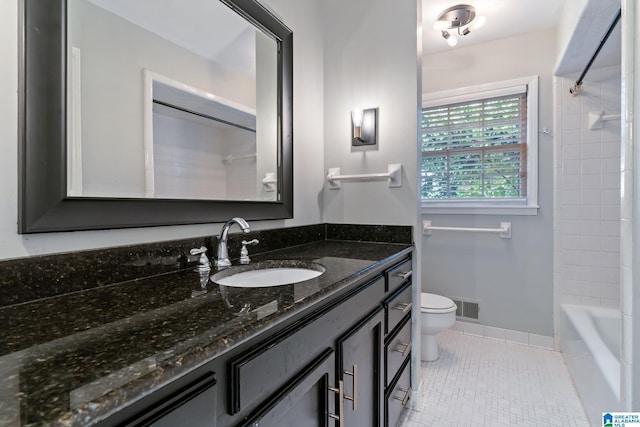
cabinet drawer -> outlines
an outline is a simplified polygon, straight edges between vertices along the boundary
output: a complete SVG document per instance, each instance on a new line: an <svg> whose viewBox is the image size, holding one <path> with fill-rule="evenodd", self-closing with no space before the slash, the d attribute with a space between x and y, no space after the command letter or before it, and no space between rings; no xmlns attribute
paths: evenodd
<svg viewBox="0 0 640 427"><path fill-rule="evenodd" d="M412 293L411 282L409 281L388 299L384 302L386 322L385 329L385 335L391 332L407 314L411 312L412 304Z"/></svg>
<svg viewBox="0 0 640 427"><path fill-rule="evenodd" d="M217 419L216 414L216 385L215 374L211 372L189 385L179 390L174 394L148 408L139 416L123 424L127 427L180 427L184 426L203 427L215 427Z"/></svg>
<svg viewBox="0 0 640 427"><path fill-rule="evenodd" d="M396 383L386 396L385 427L395 427L397 424L403 409L407 406L411 392L410 383L410 367L409 358L407 358L402 368L403 370L401 375Z"/></svg>
<svg viewBox="0 0 640 427"><path fill-rule="evenodd" d="M409 315L403 320L403 324L400 328L388 341L385 347L385 386L388 386L398 372L403 363L410 353L411 351L411 316Z"/></svg>
<svg viewBox="0 0 640 427"><path fill-rule="evenodd" d="M411 279L412 272L412 268L411 259L407 259L407 260L393 267L385 272L387 284L386 288L386 292L390 292L394 291L397 287L407 280Z"/></svg>
<svg viewBox="0 0 640 427"><path fill-rule="evenodd" d="M272 393L288 382L292 376L332 342L328 331L342 329L351 325L366 311L378 306L384 294L384 279L380 277L365 286L365 288L341 303L340 308L308 317L258 344L248 352L230 361L230 385L229 414L233 415L250 407L257 403L259 398Z"/></svg>

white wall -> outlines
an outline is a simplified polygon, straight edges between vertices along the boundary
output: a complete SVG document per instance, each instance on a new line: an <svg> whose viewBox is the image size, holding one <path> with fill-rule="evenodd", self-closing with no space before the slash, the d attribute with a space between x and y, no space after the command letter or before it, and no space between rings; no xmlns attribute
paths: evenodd
<svg viewBox="0 0 640 427"><path fill-rule="evenodd" d="M479 215L452 215L434 214L424 215L424 219L432 220L434 226L481 227L496 228L502 220L512 222L512 239L503 239L487 234L433 232L432 236L423 238L422 271L422 289L454 298L479 302L479 321L485 325L549 336L553 335L552 312L553 303L552 248L552 203L553 139L549 136L539 132L539 208L537 216ZM425 57L423 65L423 93L469 86L534 75L539 75L539 127L552 129L553 125L552 108L553 104L552 75L555 58L555 31L548 30L490 42L466 48L458 48Z"/></svg>
<svg viewBox="0 0 640 427"><path fill-rule="evenodd" d="M0 35L3 41L0 45L0 57L2 61L0 68L0 143L3 154L0 158L0 193L4 201L0 205L0 260L40 254L64 252L217 234L220 228L219 224L210 224L132 229L23 235L17 234L17 176L18 140L17 136L18 46L18 0L0 1ZM259 229L320 223L321 219L321 204L319 199L324 183L323 146L323 105L322 22L317 18L320 14L319 2L315 0L296 1L280 0L268 0L267 4L271 5L294 32L294 132L295 138L294 161L294 218L290 220L253 222L252 227Z"/></svg>

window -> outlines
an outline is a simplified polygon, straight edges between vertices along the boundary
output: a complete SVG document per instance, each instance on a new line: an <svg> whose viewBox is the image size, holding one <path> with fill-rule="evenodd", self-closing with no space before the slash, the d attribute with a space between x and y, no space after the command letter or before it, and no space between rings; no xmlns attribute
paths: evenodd
<svg viewBox="0 0 640 427"><path fill-rule="evenodd" d="M436 213L490 213L535 214L537 206L537 77L533 77L431 94L423 96L421 148L422 156L421 179L422 211Z"/></svg>

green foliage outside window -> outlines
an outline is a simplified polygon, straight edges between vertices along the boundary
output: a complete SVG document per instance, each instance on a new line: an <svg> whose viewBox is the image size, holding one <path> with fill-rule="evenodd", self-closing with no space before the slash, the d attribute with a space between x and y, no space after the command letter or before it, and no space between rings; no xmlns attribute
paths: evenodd
<svg viewBox="0 0 640 427"><path fill-rule="evenodd" d="M509 199L526 198L526 93L519 95L514 95L422 109L422 162L421 193L423 199L432 200Z"/></svg>

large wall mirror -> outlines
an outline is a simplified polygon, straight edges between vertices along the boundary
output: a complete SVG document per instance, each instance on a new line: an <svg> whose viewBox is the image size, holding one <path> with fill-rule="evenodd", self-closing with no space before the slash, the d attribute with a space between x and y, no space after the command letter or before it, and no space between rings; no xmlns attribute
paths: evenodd
<svg viewBox="0 0 640 427"><path fill-rule="evenodd" d="M292 32L255 0L186 0L181 2L148 0L22 0L22 14L20 200L19 232L25 233L217 222L239 215L252 220L289 218L293 216L292 133Z"/></svg>

